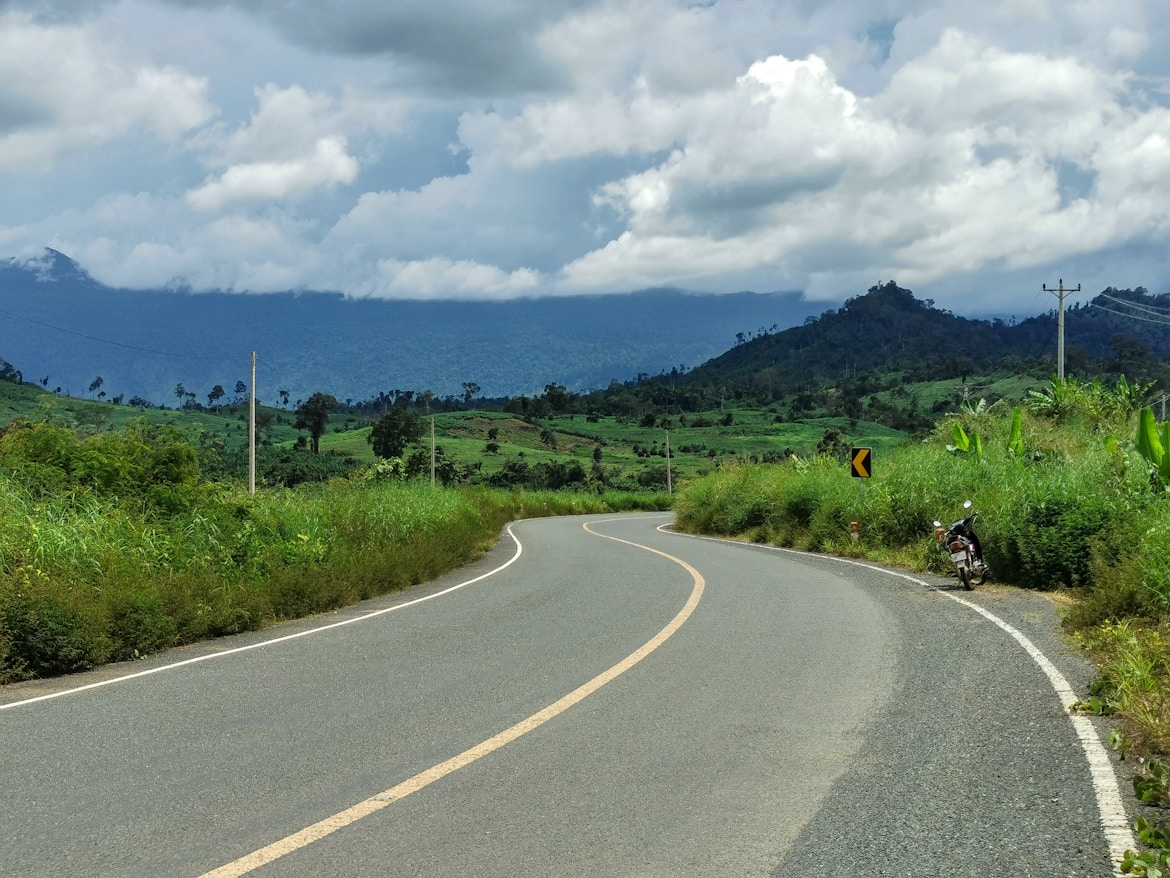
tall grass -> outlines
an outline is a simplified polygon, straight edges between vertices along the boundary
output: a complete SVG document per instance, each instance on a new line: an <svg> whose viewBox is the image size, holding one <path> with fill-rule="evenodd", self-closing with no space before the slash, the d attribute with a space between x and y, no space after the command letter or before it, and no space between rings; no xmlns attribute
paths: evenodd
<svg viewBox="0 0 1170 878"><path fill-rule="evenodd" d="M1148 527L1150 512L1164 506L1148 488L1146 468L1136 457L1116 448L1107 452L1105 439L1095 453L1081 453L1043 441L1048 434L1034 428L1033 440L1044 447L1024 456L1007 453L1004 425L989 419L984 424L984 454L978 455L948 451L941 436L922 444L904 446L875 461L875 478L864 483L851 477L846 466L825 458L766 466L729 467L689 484L676 503L679 525L688 530L735 535L813 550L843 550L850 546L850 522L859 522L863 542L873 550L918 556L932 569L946 569L940 552L924 550L933 546L933 519L948 522L962 515L961 501L973 499L988 561L999 578L1027 588L1049 590L1093 584L1096 561L1131 541L1134 526ZM1150 569L1146 587L1154 601L1160 558L1143 556Z"/></svg>
<svg viewBox="0 0 1170 878"><path fill-rule="evenodd" d="M1010 413L974 408L945 423L924 443L904 446L874 461L875 478L861 486L840 463L823 459L727 468L690 483L676 502L678 526L688 531L723 534L813 550L864 555L938 573L949 570L947 559L934 543L932 521L960 518L963 499L973 499L986 558L996 580L1037 590L1065 590L1074 598L1065 622L1093 649L1108 687L1133 728L1133 737L1158 753L1170 748L1170 695L1170 501L1129 439L1136 427L1131 406L1101 407L1107 393L1093 385L1081 400L1074 392L1060 396L1059 417L1022 416L1024 449L1009 450ZM955 423L981 438L982 454L948 449ZM861 545L851 543L849 523L860 523Z"/></svg>
<svg viewBox="0 0 1170 878"><path fill-rule="evenodd" d="M83 489L55 493L0 472L0 682L75 671L214 636L259 628L275 621L324 611L430 579L474 558L494 543L504 522L514 518L637 507L662 509L669 499L655 495L599 497L594 495L451 489L416 481L347 481L262 492L251 498L239 487L206 483L187 507L169 515L143 508L140 502Z"/></svg>

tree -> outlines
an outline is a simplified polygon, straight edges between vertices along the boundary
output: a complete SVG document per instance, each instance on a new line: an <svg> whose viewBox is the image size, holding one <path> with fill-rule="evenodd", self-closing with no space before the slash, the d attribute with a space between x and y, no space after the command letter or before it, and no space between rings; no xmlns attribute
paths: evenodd
<svg viewBox="0 0 1170 878"><path fill-rule="evenodd" d="M838 430L830 428L825 430L824 434L817 446L817 452L819 456L831 457L843 463L847 461L849 457L850 446L847 439Z"/></svg>
<svg viewBox="0 0 1170 878"><path fill-rule="evenodd" d="M215 406L218 402L226 393L222 385L216 384L207 396L210 406Z"/></svg>
<svg viewBox="0 0 1170 878"><path fill-rule="evenodd" d="M101 376L97 376L94 380L89 386L89 392L94 395L102 386L104 384L104 380Z"/></svg>
<svg viewBox="0 0 1170 878"><path fill-rule="evenodd" d="M308 430L311 438L311 447L314 454L319 453L319 446L320 438L327 430L329 413L340 408L340 402L330 394L315 392L308 399L298 406L296 414L295 428Z"/></svg>
<svg viewBox="0 0 1170 878"><path fill-rule="evenodd" d="M289 392L286 388L278 390L278 395L280 398L282 406L283 407L287 408L289 401Z"/></svg>
<svg viewBox="0 0 1170 878"><path fill-rule="evenodd" d="M177 383L175 390L175 396L179 399L181 408L185 402L187 396L187 392L183 383Z"/></svg>
<svg viewBox="0 0 1170 878"><path fill-rule="evenodd" d="M270 411L257 411L255 417L255 441L257 445L272 446L271 431L276 419L276 415Z"/></svg>
<svg viewBox="0 0 1170 878"><path fill-rule="evenodd" d="M11 364L0 358L0 380L8 381L19 384L23 383L22 373Z"/></svg>
<svg viewBox="0 0 1170 878"><path fill-rule="evenodd" d="M463 382L462 386L464 402L469 404L474 396L480 392L481 388L476 382Z"/></svg>
<svg viewBox="0 0 1170 878"><path fill-rule="evenodd" d="M555 414L565 411L568 407L569 397L567 389L564 385L554 383L550 383L545 386L544 400L545 398L551 411Z"/></svg>
<svg viewBox="0 0 1170 878"><path fill-rule="evenodd" d="M375 423L367 438L373 449L375 456L382 458L401 457L407 445L416 441L422 437L424 429L421 418L415 411L396 406Z"/></svg>
<svg viewBox="0 0 1170 878"><path fill-rule="evenodd" d="M241 380L237 380L234 387L235 395L236 393L235 400L238 404L242 400L247 390L247 385Z"/></svg>

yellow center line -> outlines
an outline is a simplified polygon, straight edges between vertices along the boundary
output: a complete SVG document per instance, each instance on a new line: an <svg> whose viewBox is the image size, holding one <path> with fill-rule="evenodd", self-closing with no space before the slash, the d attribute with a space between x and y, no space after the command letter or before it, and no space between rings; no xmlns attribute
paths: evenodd
<svg viewBox="0 0 1170 878"><path fill-rule="evenodd" d="M311 844L416 792L520 738L572 707L627 671L653 652L681 628L697 607L705 586L705 580L695 568L678 558L647 546L592 531L590 525L602 522L588 522L582 526L590 534L651 552L681 566L691 575L694 584L690 595L683 607L663 629L635 652L547 707L481 743L380 793L236 860L204 874L201 878L236 878Z"/></svg>

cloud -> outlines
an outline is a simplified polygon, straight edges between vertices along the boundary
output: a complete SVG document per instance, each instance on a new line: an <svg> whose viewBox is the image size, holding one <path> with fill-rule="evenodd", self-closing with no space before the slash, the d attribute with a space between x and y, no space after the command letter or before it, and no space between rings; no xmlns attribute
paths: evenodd
<svg viewBox="0 0 1170 878"><path fill-rule="evenodd" d="M79 154L140 131L146 132L165 143L173 143L185 133L206 123L216 112L206 97L207 80L169 66L140 63L96 42L87 25L45 26L20 13L0 13L0 82L4 82L0 108L0 173L48 170L62 157Z"/></svg>
<svg viewBox="0 0 1170 878"><path fill-rule="evenodd" d="M174 283L244 291L326 287L355 295L459 298L605 292L660 285L712 290L799 288L826 301L857 294L878 280L896 279L945 304L952 294L987 311L1074 269L1109 283L1170 287L1170 54L1170 21L1142 0L991 0L977 5L961 0L715 0L711 2L590 0L438 0L423 4L289 0L107 0L86 4L0 0L0 244L11 253L54 245L106 282L145 287Z"/></svg>
<svg viewBox="0 0 1170 878"><path fill-rule="evenodd" d="M433 93L494 97L498 95L544 91L560 82L561 67L537 48L534 38L544 23L560 18L568 10L589 5L581 0L543 0L539 3L516 0L431 0L425 3L387 3L380 0L351 0L342 11L332 4L273 2L269 0L237 0L228 4L261 17L297 45L343 57L384 58L392 62L385 76L398 85Z"/></svg>
<svg viewBox="0 0 1170 878"><path fill-rule="evenodd" d="M629 280L668 276L675 282L703 285L735 271L768 270L799 279L812 294L840 297L838 285L821 281L837 273L842 255L865 259L874 274L920 284L1006 265L1010 269L1047 265L1086 250L1116 246L1140 225L1166 226L1166 148L1170 141L1164 110L1133 108L1127 77L1078 57L1007 51L948 27L931 50L900 67L881 92L861 99L841 87L822 59L773 57L752 66L706 113L693 113L685 143L656 166L602 186L597 199L625 216L628 229L617 238L564 266L567 281L582 288L616 288ZM1058 171L1067 162L1095 181L1090 190L1069 203L1061 196Z"/></svg>
<svg viewBox="0 0 1170 878"><path fill-rule="evenodd" d="M190 140L190 147L203 154L205 164L227 166L224 171L186 194L190 204L200 211L217 211L239 201L272 201L303 195L319 188L352 183L359 174L360 161L348 152L349 133L363 139L373 134L385 136L393 133L399 126L409 102L362 94L348 88L341 97L310 92L299 86L281 88L272 83L256 90L257 108L248 123L232 129L222 125L209 128Z"/></svg>
<svg viewBox="0 0 1170 878"><path fill-rule="evenodd" d="M187 193L188 200L196 209L204 211L217 211L234 202L249 200L277 200L306 193L320 187L353 182L358 172L358 162L347 153L345 141L339 138L323 138L316 143L313 154L302 158L280 162L276 161L258 162L234 165L216 179Z"/></svg>
<svg viewBox="0 0 1170 878"><path fill-rule="evenodd" d="M496 267L463 260L455 261L439 258L405 262L394 259L379 260L377 276L356 291L358 295L374 297L417 299L442 298L481 298L485 293L494 298L512 298L535 292L540 282L539 274L528 269L523 269L507 272Z"/></svg>

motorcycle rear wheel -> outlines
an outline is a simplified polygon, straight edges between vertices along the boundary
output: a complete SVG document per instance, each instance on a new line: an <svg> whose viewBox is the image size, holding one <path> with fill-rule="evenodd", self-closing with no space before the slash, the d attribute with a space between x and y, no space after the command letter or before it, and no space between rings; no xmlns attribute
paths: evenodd
<svg viewBox="0 0 1170 878"><path fill-rule="evenodd" d="M965 566L959 566L957 570L960 581L965 589L973 591L974 585L970 570Z"/></svg>

